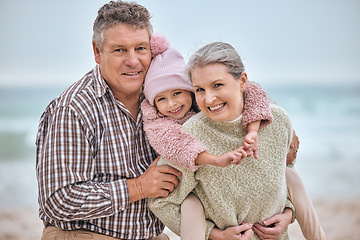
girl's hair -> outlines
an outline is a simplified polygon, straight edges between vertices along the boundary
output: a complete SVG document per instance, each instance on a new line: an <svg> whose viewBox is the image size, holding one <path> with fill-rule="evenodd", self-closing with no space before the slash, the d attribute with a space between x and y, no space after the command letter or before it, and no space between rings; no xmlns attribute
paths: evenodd
<svg viewBox="0 0 360 240"><path fill-rule="evenodd" d="M196 102L195 96L194 92L191 92L192 104L191 109L190 107L190 112L191 110L194 111L196 113L200 112L200 110Z"/></svg>
<svg viewBox="0 0 360 240"><path fill-rule="evenodd" d="M240 78L242 72L245 71L244 65L239 54L237 52L230 44L222 42L214 42L203 47L198 50L191 56L187 67L188 73L190 80L191 80L192 71L197 67L201 67L205 66L209 64L221 63L228 67L229 73L233 75L236 79Z"/></svg>
<svg viewBox="0 0 360 240"><path fill-rule="evenodd" d="M100 50L102 50L104 38L104 32L108 27L112 27L122 23L132 27L136 29L146 29L151 37L152 31L152 26L150 22L151 15L146 8L141 5L134 2L111 1L99 9L98 14L94 22L93 27L93 41Z"/></svg>

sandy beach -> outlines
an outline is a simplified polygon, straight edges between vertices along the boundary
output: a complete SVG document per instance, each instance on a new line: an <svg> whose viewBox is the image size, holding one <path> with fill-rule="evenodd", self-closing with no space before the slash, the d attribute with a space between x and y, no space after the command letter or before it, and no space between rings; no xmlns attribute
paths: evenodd
<svg viewBox="0 0 360 240"><path fill-rule="evenodd" d="M320 219L323 228L329 239L336 240L360 240L360 197L353 197L355 198L333 199L317 199L313 200L315 207ZM37 208L25 208L23 209L14 209L0 210L0 240L39 240L41 237L42 227L42 223L37 216ZM304 239L296 222L289 227L290 237L291 240L302 240ZM166 231L172 240L181 239L167 229Z"/></svg>

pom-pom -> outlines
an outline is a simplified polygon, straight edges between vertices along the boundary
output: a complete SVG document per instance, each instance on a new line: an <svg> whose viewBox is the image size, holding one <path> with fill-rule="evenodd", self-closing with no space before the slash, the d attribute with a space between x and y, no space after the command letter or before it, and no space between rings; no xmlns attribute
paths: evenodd
<svg viewBox="0 0 360 240"><path fill-rule="evenodd" d="M150 41L150 46L152 57L154 57L162 53L167 50L170 44L166 37L159 33L156 33L152 35Z"/></svg>

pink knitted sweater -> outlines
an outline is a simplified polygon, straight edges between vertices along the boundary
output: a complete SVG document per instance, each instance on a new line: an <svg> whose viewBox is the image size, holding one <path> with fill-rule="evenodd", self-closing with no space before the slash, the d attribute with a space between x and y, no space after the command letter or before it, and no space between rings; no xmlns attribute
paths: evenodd
<svg viewBox="0 0 360 240"><path fill-rule="evenodd" d="M188 120L192 116L197 113L190 111L181 119L176 119L159 114L155 107L153 106L145 99L141 104L141 108L143 116L144 129L146 133L150 143L156 152L168 161L179 165L189 170L193 171L197 170L199 166L195 164L196 157L202 152L207 151L206 147L192 135L182 129L182 124ZM270 124L273 120L266 94L264 90L256 84L249 83L245 93L244 105L242 123L243 127L246 129L251 122L261 120L260 129Z"/></svg>

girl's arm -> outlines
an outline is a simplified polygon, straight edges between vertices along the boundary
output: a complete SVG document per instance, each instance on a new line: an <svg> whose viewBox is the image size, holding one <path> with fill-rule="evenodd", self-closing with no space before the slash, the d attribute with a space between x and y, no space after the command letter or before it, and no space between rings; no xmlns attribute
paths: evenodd
<svg viewBox="0 0 360 240"><path fill-rule="evenodd" d="M243 141L243 147L247 154L247 156L251 156L253 153L256 160L258 157L258 143L257 134L259 129L264 127L270 124L273 119L267 98L266 93L262 88L257 85L253 83L249 83L245 93L244 105L243 116L243 126L248 132Z"/></svg>
<svg viewBox="0 0 360 240"><path fill-rule="evenodd" d="M256 121L260 121L259 129L265 127L271 123L273 119L272 113L271 113L266 93L261 87L254 83L249 82L249 83L245 92L244 106L243 113L243 119L242 123L244 128L248 130L249 124Z"/></svg>
<svg viewBox="0 0 360 240"><path fill-rule="evenodd" d="M243 141L243 146L242 146L246 153L248 157L254 154L255 159L259 158L258 157L258 148L259 148L258 144L258 140L257 135L258 137L258 131L260 127L260 120L259 120L249 124L247 128L248 132Z"/></svg>
<svg viewBox="0 0 360 240"><path fill-rule="evenodd" d="M239 148L234 151L229 152L219 156L214 155L207 152L203 152L198 155L195 160L195 163L199 165L203 164L212 165L220 167L226 167L232 164L240 164L241 162L247 155L246 151L242 148Z"/></svg>
<svg viewBox="0 0 360 240"><path fill-rule="evenodd" d="M224 167L234 164L239 164L246 155L245 151L242 149L238 149L220 156L216 156L207 152L207 148L191 134L182 129L182 125L174 120L173 118L167 117L160 117L158 114L156 109L146 100L144 100L141 105L143 116L144 129L146 133L150 143L157 153L163 157L168 161L191 171L194 171L198 169L199 165L206 164Z"/></svg>
<svg viewBox="0 0 360 240"><path fill-rule="evenodd" d="M267 98L266 93L262 88L257 85L253 83L249 83L246 91L244 104L243 119L242 123L244 128L247 129L248 133L245 137L243 143L243 148L246 152L247 156L251 156L253 153L255 158L258 158L258 143L257 134L258 130L268 125L272 122L273 118L270 110L269 103ZM293 166L295 160L297 155L297 151L299 147L299 140L297 136L293 130L293 135L291 144L289 152L287 156L287 166Z"/></svg>
<svg viewBox="0 0 360 240"><path fill-rule="evenodd" d="M185 131L180 123L176 122L173 118L167 117L160 117L158 114L156 109L145 99L141 104L141 110L142 108L144 129L147 135L149 142L156 152L170 162L189 170L194 171L199 167L195 162L196 157L201 153L207 151L207 148L192 135Z"/></svg>

